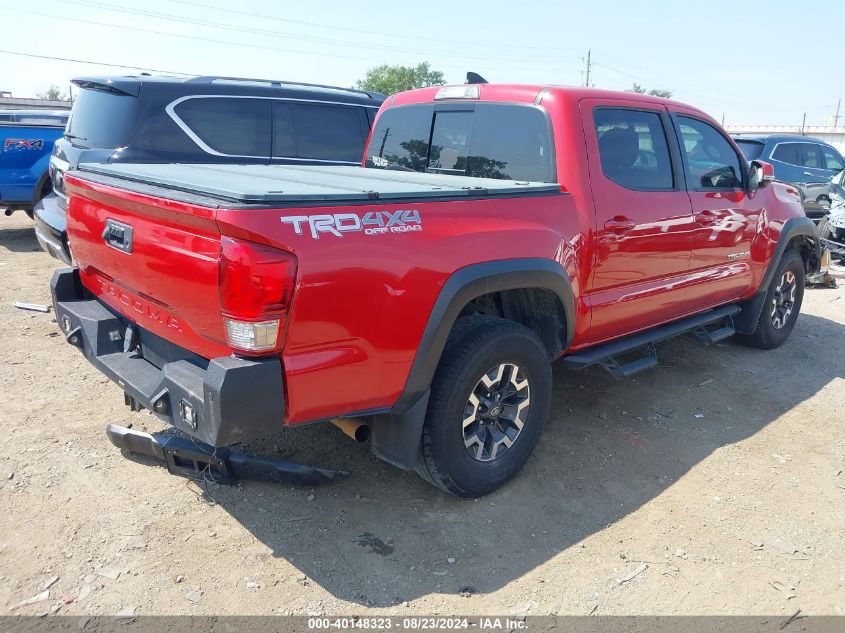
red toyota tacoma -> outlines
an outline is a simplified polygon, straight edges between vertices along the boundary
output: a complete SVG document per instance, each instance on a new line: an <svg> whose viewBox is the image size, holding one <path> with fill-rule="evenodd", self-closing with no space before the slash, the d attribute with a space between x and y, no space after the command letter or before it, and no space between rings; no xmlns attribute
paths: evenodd
<svg viewBox="0 0 845 633"><path fill-rule="evenodd" d="M820 249L815 227L803 212L796 190L773 180L770 165L747 161L714 119L691 107L659 98L591 89L541 86L478 84L421 89L391 96L378 113L362 167L85 164L65 177L70 197L68 227L75 268L57 271L51 282L57 319L68 340L125 391L128 405L150 411L201 442L220 447L316 421L340 420L369 427L373 452L401 468L412 469L449 493L471 497L489 493L514 476L532 453L550 408L552 360L574 369L598 365L621 377L655 365L655 342L690 331L707 344L733 335L758 348L773 348L787 340L799 314L806 275L819 269Z"/></svg>

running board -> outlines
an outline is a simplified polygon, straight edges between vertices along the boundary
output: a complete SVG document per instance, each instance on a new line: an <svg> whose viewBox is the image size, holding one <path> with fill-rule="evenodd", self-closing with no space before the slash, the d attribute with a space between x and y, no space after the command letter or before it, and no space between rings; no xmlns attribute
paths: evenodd
<svg viewBox="0 0 845 633"><path fill-rule="evenodd" d="M699 340L706 344L712 344L732 336L735 332L732 317L741 311L739 305L731 304L660 326L653 329L579 351L563 358L560 364L569 369L578 370L599 364L616 378L626 378L657 365L656 343L693 331ZM621 360L624 356L637 356L630 360Z"/></svg>

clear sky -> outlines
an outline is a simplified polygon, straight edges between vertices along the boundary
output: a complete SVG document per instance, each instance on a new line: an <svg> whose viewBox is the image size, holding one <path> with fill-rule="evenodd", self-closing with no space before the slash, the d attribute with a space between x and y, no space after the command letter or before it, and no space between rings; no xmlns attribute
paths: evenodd
<svg viewBox="0 0 845 633"><path fill-rule="evenodd" d="M413 65L424 60L444 73L449 83L461 83L469 69L494 82L583 84L587 50L592 50L591 85L622 90L637 82L647 88L670 88L676 99L696 105L727 124L800 124L806 111L808 125L830 124L839 98L844 95L845 42L838 3L788 0L683 2L602 0L543 2L531 0L440 1L369 0L365 2L225 0L0 0L1 50L175 72L280 79L350 86L370 67L383 63ZM0 89L25 98L54 83L66 86L70 78L80 75L133 73L132 69L31 58L0 52Z"/></svg>

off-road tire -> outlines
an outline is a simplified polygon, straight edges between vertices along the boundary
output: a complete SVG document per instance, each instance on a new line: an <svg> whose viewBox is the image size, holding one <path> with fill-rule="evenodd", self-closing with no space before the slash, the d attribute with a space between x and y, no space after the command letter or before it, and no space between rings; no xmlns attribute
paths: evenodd
<svg viewBox="0 0 845 633"><path fill-rule="evenodd" d="M762 311L755 330L752 334L738 335L737 339L744 344L763 349L773 349L785 342L793 329L799 314L803 298L805 283L805 269L804 262L799 252L795 250L786 250L767 289ZM774 303L776 299L777 291L783 282L785 275L790 272L794 275L796 287L792 308L784 323L780 328L776 328L773 319Z"/></svg>
<svg viewBox="0 0 845 633"><path fill-rule="evenodd" d="M417 471L423 478L449 493L464 497L478 497L490 493L515 476L528 459L540 436L549 410L552 384L550 358L542 342L534 332L521 324L494 316L474 315L458 319L450 335L434 377L423 430L421 448ZM500 455L488 461L479 461L471 457L465 444L462 422L470 395L486 372L491 368L511 362L523 371L530 390L530 403L521 429L511 445Z"/></svg>

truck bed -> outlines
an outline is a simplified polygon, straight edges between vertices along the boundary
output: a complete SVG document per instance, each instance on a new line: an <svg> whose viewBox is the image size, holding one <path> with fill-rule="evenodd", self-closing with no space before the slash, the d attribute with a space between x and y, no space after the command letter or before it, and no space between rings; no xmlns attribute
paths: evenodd
<svg viewBox="0 0 845 633"><path fill-rule="evenodd" d="M370 200L395 201L406 199L432 199L549 194L560 190L557 184L468 177L345 166L238 165L189 164L81 164L76 174L85 179L121 187L129 190L213 207L246 205L287 206L303 203L311 204L325 202L332 204L363 202Z"/></svg>

